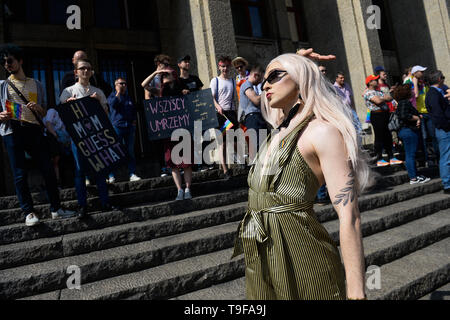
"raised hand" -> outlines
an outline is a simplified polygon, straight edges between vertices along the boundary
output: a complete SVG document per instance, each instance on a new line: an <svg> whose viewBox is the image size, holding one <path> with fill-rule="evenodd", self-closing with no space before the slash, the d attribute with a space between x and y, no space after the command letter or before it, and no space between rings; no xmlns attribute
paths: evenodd
<svg viewBox="0 0 450 320"><path fill-rule="evenodd" d="M309 49L299 49L297 52L298 55L308 58L312 60L319 61L328 61L335 60L337 56L333 55L322 55L313 51L315 50L311 48Z"/></svg>

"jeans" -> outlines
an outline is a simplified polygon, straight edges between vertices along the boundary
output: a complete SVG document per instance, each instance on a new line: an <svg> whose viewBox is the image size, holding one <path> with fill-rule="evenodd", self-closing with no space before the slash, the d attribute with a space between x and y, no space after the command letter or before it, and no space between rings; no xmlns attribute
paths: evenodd
<svg viewBox="0 0 450 320"><path fill-rule="evenodd" d="M409 128L402 128L399 132L399 138L403 141L405 152L405 163L410 180L411 179L417 179L416 158L416 153L419 145L421 132L420 130L413 130Z"/></svg>
<svg viewBox="0 0 450 320"><path fill-rule="evenodd" d="M123 144L123 145L127 147L129 159L128 163L129 175L130 176L136 173L136 163L134 147L135 145L135 136L136 126L124 127L117 127L113 126L119 138L119 142ZM113 172L109 177L114 177Z"/></svg>
<svg viewBox="0 0 450 320"><path fill-rule="evenodd" d="M427 148L427 139L432 141L432 145L437 159L439 158L438 153L439 155L439 148L436 137L434 124L433 124L431 116L428 114L421 114L423 118L422 119L421 131L423 139L423 144L425 159L426 161L430 161L429 156Z"/></svg>
<svg viewBox="0 0 450 320"><path fill-rule="evenodd" d="M255 130L256 134L257 142L257 150L259 150L260 144L260 135L259 130L262 129L267 129L267 125L264 119L263 118L261 113L252 113L248 115L247 115L245 119L245 126L248 130L252 129Z"/></svg>
<svg viewBox="0 0 450 320"><path fill-rule="evenodd" d="M375 151L377 155L377 160L382 160L382 156L383 146L390 160L393 156L392 148L393 144L392 135L388 127L389 119L390 115L389 112L371 112L371 123L373 127L375 136Z"/></svg>
<svg viewBox="0 0 450 320"><path fill-rule="evenodd" d="M323 185L319 190L317 194L317 198L320 200L326 200L327 198L327 190L326 185Z"/></svg>
<svg viewBox="0 0 450 320"><path fill-rule="evenodd" d="M2 138L4 142L9 158L10 165L13 173L16 192L21 208L26 215L34 212L33 202L27 181L28 175L25 162L25 151L32 156L33 161L37 163L40 172L43 176L45 183L47 196L50 203L50 208L53 213L61 208L55 173L45 141L41 129L35 126L27 125L21 126L17 123L13 123L13 133Z"/></svg>
<svg viewBox="0 0 450 320"><path fill-rule="evenodd" d="M85 178L86 180L86 164L84 159L78 152L76 145L72 141L72 152L74 157L75 167L75 189L76 189L79 206L83 208L87 206L87 192ZM96 183L99 195L100 201L103 207L107 206L109 203L109 198L107 186L106 181L106 176L102 175L96 176Z"/></svg>
<svg viewBox="0 0 450 320"><path fill-rule="evenodd" d="M439 145L440 155L440 173L444 188L446 190L450 189L450 133L440 129L436 129L435 134L436 132L436 137Z"/></svg>

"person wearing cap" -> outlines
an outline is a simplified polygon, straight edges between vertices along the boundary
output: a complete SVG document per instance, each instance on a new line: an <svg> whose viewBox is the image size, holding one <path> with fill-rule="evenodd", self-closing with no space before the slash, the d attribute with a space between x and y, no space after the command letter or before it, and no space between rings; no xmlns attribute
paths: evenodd
<svg viewBox="0 0 450 320"><path fill-rule="evenodd" d="M189 92L194 92L198 91L202 89L204 85L198 76L189 74L191 57L189 55L185 55L185 56L179 58L178 61L178 66L180 71L180 75L179 79L182 84L186 87L188 88Z"/></svg>
<svg viewBox="0 0 450 320"><path fill-rule="evenodd" d="M236 89L238 100L240 99L240 89L243 84L247 81L249 76L249 72L247 69L249 64L247 60L241 57L236 57L232 62L232 64L237 71L236 82Z"/></svg>
<svg viewBox="0 0 450 320"><path fill-rule="evenodd" d="M393 142L391 133L388 127L389 119L390 117L387 103L393 100L392 96L381 91L377 90L379 80L380 76L371 75L366 78L366 84L368 89L364 95L364 98L367 106L371 113L370 117L375 135L375 151L377 155L377 166L401 165L403 162L394 157L392 149ZM383 159L383 148L384 148L390 160L389 163Z"/></svg>
<svg viewBox="0 0 450 320"><path fill-rule="evenodd" d="M428 112L425 101L429 88L424 82L424 73L427 69L426 67L418 66L414 66L411 71L412 76L405 80L405 84L411 84L413 94L411 100L418 111L422 121L421 131L422 135L422 147L427 167L435 164L430 158L428 145L432 145L434 152L434 158L438 159L439 148L435 134L435 129L431 117Z"/></svg>

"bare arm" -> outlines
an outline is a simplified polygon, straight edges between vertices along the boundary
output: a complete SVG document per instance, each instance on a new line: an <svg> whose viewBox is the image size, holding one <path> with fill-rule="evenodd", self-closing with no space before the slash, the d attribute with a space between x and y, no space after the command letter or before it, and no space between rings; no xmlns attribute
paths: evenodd
<svg viewBox="0 0 450 320"><path fill-rule="evenodd" d="M369 100L373 103L377 105L381 105L387 102L389 102L393 100L393 98L389 95L385 95L384 97L376 96L373 97Z"/></svg>
<svg viewBox="0 0 450 320"><path fill-rule="evenodd" d="M261 96L258 96L254 90L252 89L254 88L250 88L245 91L245 94L255 106L260 106L261 102Z"/></svg>
<svg viewBox="0 0 450 320"><path fill-rule="evenodd" d="M355 182L355 174L350 165L346 154L344 141L340 132L335 128L329 125L321 125L315 133L315 136L319 135L327 139L314 139L313 144L324 177L335 209L338 214L340 222L340 244L343 261L345 268L347 284L347 297L354 299L363 299L365 296L365 263L361 227L361 218L358 206L358 200Z"/></svg>
<svg viewBox="0 0 450 320"><path fill-rule="evenodd" d="M419 92L419 86L418 79L414 77L413 80L414 87L414 91L416 99L419 98L420 93Z"/></svg>

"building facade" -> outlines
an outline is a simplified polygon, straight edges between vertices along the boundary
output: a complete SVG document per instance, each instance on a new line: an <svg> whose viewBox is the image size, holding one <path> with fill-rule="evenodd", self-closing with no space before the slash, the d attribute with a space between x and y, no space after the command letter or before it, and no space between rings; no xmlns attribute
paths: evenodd
<svg viewBox="0 0 450 320"><path fill-rule="evenodd" d="M174 65L178 57L188 54L193 57L193 70L206 85L217 73L217 60L220 55L243 56L253 63L267 65L270 60L281 53L295 52L299 47L312 47L318 52L336 54L337 60L326 64L332 82L336 71L343 71L355 94L355 101L359 116L363 119L366 112L362 95L366 76L373 73L374 66L383 65L390 74L392 84L400 82L404 68L415 65L421 65L450 74L450 0L200 0L1 0L0 42L13 42L25 48L27 56L25 66L28 75L41 80L45 84L48 105L55 105L59 99L61 75L72 68L70 60L75 50L84 49L104 79L112 85L117 76L128 78L130 95L142 106L143 92L139 85L155 68L153 60L158 53L165 53L173 57ZM156 163L152 144L148 142L143 113L141 109L136 144L137 156ZM0 194L13 193L11 175L4 150L1 146ZM67 24L71 14L67 9L74 4L80 8L80 29L69 30Z"/></svg>

